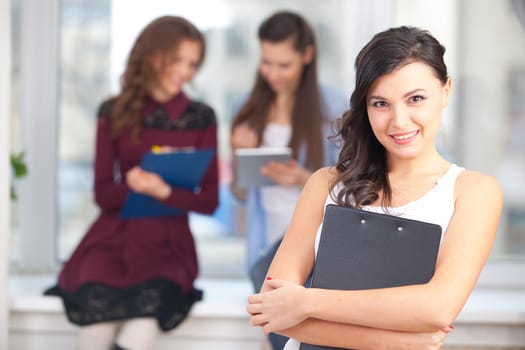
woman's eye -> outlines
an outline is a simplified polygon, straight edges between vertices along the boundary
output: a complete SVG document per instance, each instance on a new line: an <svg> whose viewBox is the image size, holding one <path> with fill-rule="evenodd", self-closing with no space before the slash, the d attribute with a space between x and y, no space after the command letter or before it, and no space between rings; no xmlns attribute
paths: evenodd
<svg viewBox="0 0 525 350"><path fill-rule="evenodd" d="M419 95L415 95L417 96L412 96L410 99L411 102L417 102L415 103L423 101L425 98L426 97Z"/></svg>
<svg viewBox="0 0 525 350"><path fill-rule="evenodd" d="M375 107L379 108L383 108L387 106L387 103L384 101L375 101L371 104Z"/></svg>

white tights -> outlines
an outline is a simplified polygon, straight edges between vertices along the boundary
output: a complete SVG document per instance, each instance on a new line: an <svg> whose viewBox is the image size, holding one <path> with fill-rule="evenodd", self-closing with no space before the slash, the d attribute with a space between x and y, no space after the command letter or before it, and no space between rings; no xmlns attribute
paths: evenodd
<svg viewBox="0 0 525 350"><path fill-rule="evenodd" d="M118 322L109 322L99 323L87 326L80 327L78 335L78 350L91 350L95 349L106 350L110 350L115 343L127 350L148 350L152 349L154 343L159 333L159 329L155 318L136 318Z"/></svg>

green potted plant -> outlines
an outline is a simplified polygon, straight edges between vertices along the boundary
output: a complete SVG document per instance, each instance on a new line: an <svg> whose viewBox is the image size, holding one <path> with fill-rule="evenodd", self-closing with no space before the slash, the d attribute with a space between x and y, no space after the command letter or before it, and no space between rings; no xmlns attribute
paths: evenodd
<svg viewBox="0 0 525 350"><path fill-rule="evenodd" d="M25 155L24 151L17 153L10 153L10 162L13 176L15 180L22 178L28 174L27 166L24 159ZM13 185L11 185L10 192L11 200L16 200L17 197L15 189Z"/></svg>

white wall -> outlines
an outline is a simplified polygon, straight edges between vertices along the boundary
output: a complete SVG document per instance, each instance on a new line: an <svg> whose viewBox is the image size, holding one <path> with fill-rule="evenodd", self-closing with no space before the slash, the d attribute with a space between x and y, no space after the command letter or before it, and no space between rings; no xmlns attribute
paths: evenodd
<svg viewBox="0 0 525 350"><path fill-rule="evenodd" d="M8 299L7 290L9 233L9 207L10 203L9 190L9 177L10 173L8 152L9 148L9 126L10 94L11 54L10 49L11 45L10 38L10 0L0 0L0 78L0 117L0 349L7 349L8 311Z"/></svg>

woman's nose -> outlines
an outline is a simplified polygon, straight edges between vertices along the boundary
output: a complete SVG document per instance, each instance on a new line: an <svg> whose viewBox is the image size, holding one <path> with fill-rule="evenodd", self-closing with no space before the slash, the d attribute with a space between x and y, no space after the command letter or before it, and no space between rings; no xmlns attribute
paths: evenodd
<svg viewBox="0 0 525 350"><path fill-rule="evenodd" d="M401 106L396 106L393 110L392 120L393 122L393 126L397 128L401 129L405 127L409 124L410 117L409 116L409 112L405 106L399 105Z"/></svg>

